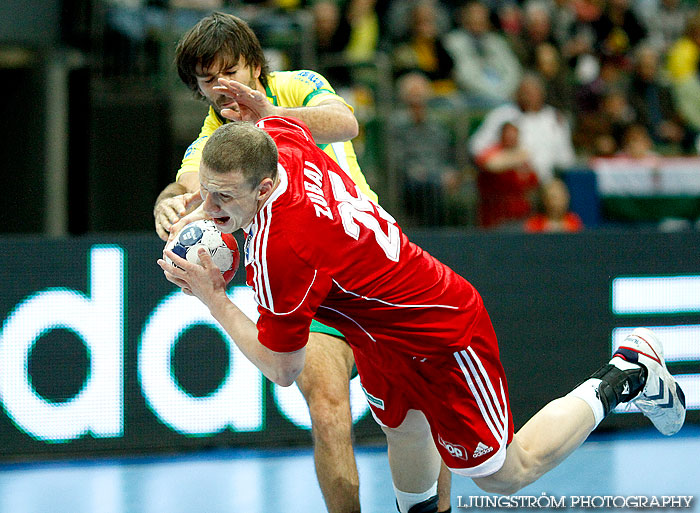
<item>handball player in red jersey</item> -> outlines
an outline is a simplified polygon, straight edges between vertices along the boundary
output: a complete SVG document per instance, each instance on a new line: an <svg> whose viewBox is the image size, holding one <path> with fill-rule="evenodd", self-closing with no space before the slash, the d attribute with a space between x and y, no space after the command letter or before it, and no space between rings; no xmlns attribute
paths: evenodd
<svg viewBox="0 0 700 513"><path fill-rule="evenodd" d="M167 279L199 298L245 354L269 379L283 386L291 385L303 367L310 322L314 317L343 332L352 348L363 387L373 415L386 434L391 472L400 513L432 513L437 511L437 480L441 458L452 471L469 477L486 492L510 494L533 482L572 453L618 403L633 402L663 434L675 434L686 418L683 392L666 368L660 342L650 330L640 328L627 338L612 359L567 395L551 401L514 434L506 381L495 334L478 291L465 279L407 239L391 215L361 193L347 174L316 146L304 123L290 118L268 117L257 122L228 124L216 130L205 145L199 173L202 205L183 221L204 217L212 219L223 232L246 231L244 252L247 282L254 290L260 316L255 325L229 300L221 274L203 251L199 267L167 252L178 268L159 260Z"/></svg>

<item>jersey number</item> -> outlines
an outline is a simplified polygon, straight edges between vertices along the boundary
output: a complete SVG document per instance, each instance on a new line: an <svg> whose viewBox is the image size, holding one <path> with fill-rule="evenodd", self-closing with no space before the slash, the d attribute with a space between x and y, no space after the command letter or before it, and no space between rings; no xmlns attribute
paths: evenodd
<svg viewBox="0 0 700 513"><path fill-rule="evenodd" d="M374 204L356 188L357 193L359 197L354 197L348 192L342 179L337 173L329 170L329 174L334 197L338 203L338 210L345 232L358 241L360 230L358 222L374 233L375 240L390 260L399 261L400 243L400 233L394 218L381 207ZM383 231L378 220L373 216L375 207L381 218L388 222L387 234Z"/></svg>

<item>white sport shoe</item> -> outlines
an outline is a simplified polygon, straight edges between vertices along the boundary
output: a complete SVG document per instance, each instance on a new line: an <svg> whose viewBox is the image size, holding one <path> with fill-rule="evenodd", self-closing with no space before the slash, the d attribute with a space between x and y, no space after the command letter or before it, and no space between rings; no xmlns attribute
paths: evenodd
<svg viewBox="0 0 700 513"><path fill-rule="evenodd" d="M634 398L629 401L637 406L662 434L669 436L678 432L684 424L686 412L684 393L674 378L668 371L665 363L662 344L651 330L644 328L636 328L622 343L614 355L621 356L625 359L634 363L638 363L647 369L647 376L645 385L642 391Z"/></svg>

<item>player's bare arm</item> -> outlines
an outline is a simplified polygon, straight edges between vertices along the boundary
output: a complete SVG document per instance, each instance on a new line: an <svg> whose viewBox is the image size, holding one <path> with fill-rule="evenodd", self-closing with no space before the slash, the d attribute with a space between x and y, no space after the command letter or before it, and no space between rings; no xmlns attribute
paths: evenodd
<svg viewBox="0 0 700 513"><path fill-rule="evenodd" d="M339 100L329 99L316 106L308 107L284 108L282 115L298 119L304 122L310 129L316 143L321 144L346 141L355 138L359 132L359 126L356 118L348 106Z"/></svg>
<svg viewBox="0 0 700 513"><path fill-rule="evenodd" d="M157 260L159 265L163 270L166 278L187 293L195 296L207 306L213 316L231 337L244 355L270 380L282 386L291 386L303 368L305 357L305 348L289 353L282 353L269 350L258 341L258 331L256 325L237 307L231 302L226 293L226 284L219 269L214 263L206 249L202 248L198 254L202 265L195 264L179 257L171 251L166 250L166 254L177 266L170 265L162 259Z"/></svg>
<svg viewBox="0 0 700 513"><path fill-rule="evenodd" d="M160 193L156 200L153 212L156 231L159 237L164 241L168 239L172 225L176 223L192 208L198 205L190 203L194 196L198 196L199 188L199 182L197 173L183 173L178 181L170 184Z"/></svg>
<svg viewBox="0 0 700 513"><path fill-rule="evenodd" d="M245 121L256 122L262 117L274 115L292 117L303 121L310 129L316 143L321 144L350 140L359 134L359 125L351 109L341 101L334 99L328 99L315 106L299 107L288 108L276 106L270 103L262 92L251 88L237 81L219 78L219 85L213 88L219 93L223 94L236 101L238 110L231 108L222 109L221 116L234 121Z"/></svg>

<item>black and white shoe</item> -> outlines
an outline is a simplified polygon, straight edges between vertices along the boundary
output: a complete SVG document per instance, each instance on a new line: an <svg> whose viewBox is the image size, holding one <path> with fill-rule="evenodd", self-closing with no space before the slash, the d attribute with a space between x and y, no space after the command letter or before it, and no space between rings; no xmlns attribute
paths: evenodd
<svg viewBox="0 0 700 513"><path fill-rule="evenodd" d="M410 508L408 513L438 513L438 496L436 495L426 500L414 505ZM397 504L397 510L398 508L398 502Z"/></svg>
<svg viewBox="0 0 700 513"><path fill-rule="evenodd" d="M644 328L636 328L622 343L613 356L622 358L627 361L643 366L647 372L644 388L628 401L637 407L647 417L662 434L669 436L678 432L683 425L686 413L685 399L683 391L674 378L668 371L665 363L662 344L651 330Z"/></svg>

